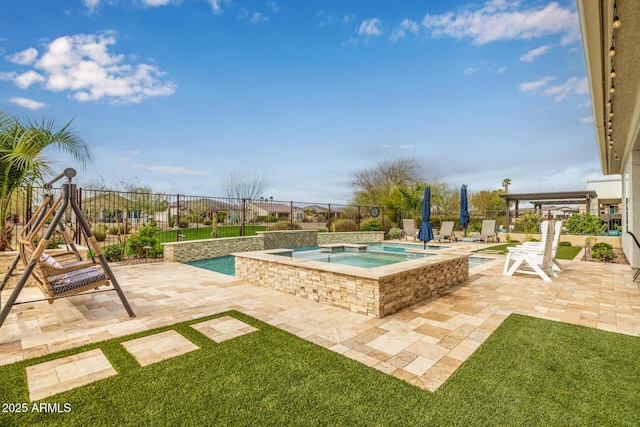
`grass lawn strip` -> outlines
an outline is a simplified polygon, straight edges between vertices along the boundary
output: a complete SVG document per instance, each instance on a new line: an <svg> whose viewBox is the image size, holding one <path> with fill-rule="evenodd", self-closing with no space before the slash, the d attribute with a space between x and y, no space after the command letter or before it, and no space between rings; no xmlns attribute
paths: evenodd
<svg viewBox="0 0 640 427"><path fill-rule="evenodd" d="M28 403L25 366L100 347L119 374L43 400L50 403L69 404L71 411L67 413L30 412L18 414L0 413L0 426L139 425L381 425L640 425L640 364L634 363L640 351L640 338L517 315L511 315L436 393L431 393L237 312L228 312L111 340L0 367L0 387L3 403ZM174 329L201 349L142 368L119 342ZM228 314L260 330L217 344L188 325Z"/></svg>
<svg viewBox="0 0 640 427"><path fill-rule="evenodd" d="M573 260L578 253L583 249L579 246L558 246L558 248L555 259L566 260ZM507 243L473 251L475 253L507 254L509 247L514 247L518 244L514 243Z"/></svg>

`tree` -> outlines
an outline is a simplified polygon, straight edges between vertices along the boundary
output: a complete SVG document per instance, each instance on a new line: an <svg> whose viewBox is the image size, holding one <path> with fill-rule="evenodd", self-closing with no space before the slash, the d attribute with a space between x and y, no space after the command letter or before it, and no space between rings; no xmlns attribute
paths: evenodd
<svg viewBox="0 0 640 427"><path fill-rule="evenodd" d="M253 173L237 170L229 171L223 179L222 184L226 197L230 199L238 199L257 200L268 190L269 186L263 175L257 173Z"/></svg>
<svg viewBox="0 0 640 427"><path fill-rule="evenodd" d="M470 204L473 210L484 211L504 211L505 207L505 201L498 195L503 194L503 190L494 190L490 191L486 190L481 191L472 193L470 196Z"/></svg>
<svg viewBox="0 0 640 427"><path fill-rule="evenodd" d="M502 182L502 185L504 188L505 193L508 193L508 188L511 183L511 180L508 178L504 178Z"/></svg>
<svg viewBox="0 0 640 427"><path fill-rule="evenodd" d="M418 166L414 159L405 158L407 159L386 160L372 168L357 172L354 175L352 186L354 190L354 203L360 205L382 205L383 198L395 187L402 188L406 188L412 185L418 178Z"/></svg>
<svg viewBox="0 0 640 427"><path fill-rule="evenodd" d="M222 181L222 185L229 202L241 216L240 236L244 236L246 219L242 210L243 204L247 201L257 200L268 190L269 186L263 175L239 170L229 171Z"/></svg>
<svg viewBox="0 0 640 427"><path fill-rule="evenodd" d="M17 189L31 183L43 181L45 176L54 174L50 162L43 156L43 152L51 146L68 154L83 167L92 157L88 146L80 137L73 132L70 121L60 129L54 131L54 122L50 121L38 123L20 119L0 112L0 216L2 224L0 228L0 251L11 250L8 238L8 233L12 226L7 227L6 220L9 202L12 196Z"/></svg>

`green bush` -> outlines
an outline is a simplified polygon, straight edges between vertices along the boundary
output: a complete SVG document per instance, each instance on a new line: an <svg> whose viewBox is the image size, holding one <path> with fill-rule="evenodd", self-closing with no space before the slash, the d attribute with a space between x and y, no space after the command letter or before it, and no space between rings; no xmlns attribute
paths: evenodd
<svg viewBox="0 0 640 427"><path fill-rule="evenodd" d="M144 258L146 255L150 258L157 258L163 256L163 247L160 242L160 239L156 237L159 230L157 227L146 225L140 226L137 232L128 237L125 248L125 253L128 255ZM144 248L145 246L152 247L147 252Z"/></svg>
<svg viewBox="0 0 640 427"><path fill-rule="evenodd" d="M203 225L207 226L211 226L212 224L212 220L208 218L205 218L203 221Z"/></svg>
<svg viewBox="0 0 640 427"><path fill-rule="evenodd" d="M332 231L337 232L347 232L358 231L357 223L353 220L349 219L340 219L332 222Z"/></svg>
<svg viewBox="0 0 640 427"><path fill-rule="evenodd" d="M533 212L525 212L519 216L516 221L516 228L520 231L526 233L534 233L538 232L538 227L540 222L540 218Z"/></svg>
<svg viewBox="0 0 640 427"><path fill-rule="evenodd" d="M571 234L587 234L596 235L602 233L607 226L601 221L599 217L587 212L586 213L576 214L575 213L570 216L566 222L566 231Z"/></svg>
<svg viewBox="0 0 640 427"><path fill-rule="evenodd" d="M372 219L367 221L361 226L360 231L382 231L382 225L376 220Z"/></svg>
<svg viewBox="0 0 640 427"><path fill-rule="evenodd" d="M123 258L123 252L122 248L118 243L113 245L106 246L102 248L103 254L108 262L112 262L121 261Z"/></svg>
<svg viewBox="0 0 640 427"><path fill-rule="evenodd" d="M296 222L295 221L292 225L290 221L284 220L283 221L279 221L274 223L271 227L271 230L297 230L301 229L301 225Z"/></svg>
<svg viewBox="0 0 640 427"><path fill-rule="evenodd" d="M570 246L568 247L572 246L572 243L568 241L561 241L560 243L559 241L559 246Z"/></svg>
<svg viewBox="0 0 640 427"><path fill-rule="evenodd" d="M109 227L109 234L113 235L128 234L130 231L130 224L127 222L123 222L125 223L121 223L115 224Z"/></svg>
<svg viewBox="0 0 640 427"><path fill-rule="evenodd" d="M106 238L107 231L107 227L103 224L96 224L91 230L92 234L93 234L97 241L101 242L105 240Z"/></svg>
<svg viewBox="0 0 640 427"><path fill-rule="evenodd" d="M403 234L403 230L399 228L391 228L388 233L388 238L391 239L399 239L401 238Z"/></svg>
<svg viewBox="0 0 640 427"><path fill-rule="evenodd" d="M604 261L610 261L616 258L617 256L613 250L613 246L609 244L604 242L600 242L593 245L591 252L591 258L598 259Z"/></svg>

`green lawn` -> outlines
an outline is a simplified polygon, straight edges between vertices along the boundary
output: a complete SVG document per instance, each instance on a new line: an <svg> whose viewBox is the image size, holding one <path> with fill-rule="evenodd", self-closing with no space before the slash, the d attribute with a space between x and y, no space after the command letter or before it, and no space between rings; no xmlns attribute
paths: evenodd
<svg viewBox="0 0 640 427"><path fill-rule="evenodd" d="M566 260L573 260L578 253L582 250L582 247L576 246L558 246L558 248L555 259ZM518 244L514 243L507 243L473 251L475 253L490 253L505 254L508 252L507 247L514 247Z"/></svg>
<svg viewBox="0 0 640 427"><path fill-rule="evenodd" d="M361 425L365 426L472 425L572 425L640 425L640 364L634 362L640 352L640 338L518 315L511 315L452 377L435 393L430 393L240 313L229 312L235 317L256 327L259 331L218 344L183 323L31 360L0 367L0 387L3 403L28 402L25 366L99 347L114 366L118 375L42 400L49 403L71 404L70 413L41 413L11 414L0 411L0 426L140 425L177 425L190 426L219 425L266 426ZM199 350L141 368L119 343L125 340L172 328L199 346Z"/></svg>
<svg viewBox="0 0 640 427"><path fill-rule="evenodd" d="M184 235L186 240L190 240L207 239L211 238L212 226L204 227L195 228L181 229L180 233ZM235 237L240 236L240 225L224 225L218 226L218 230L220 237ZM173 230L159 232L157 235L161 242L172 242L177 241L177 236L178 232ZM265 231L269 228L265 226L259 226L247 225L245 228L245 235L248 236L256 235L256 231Z"/></svg>

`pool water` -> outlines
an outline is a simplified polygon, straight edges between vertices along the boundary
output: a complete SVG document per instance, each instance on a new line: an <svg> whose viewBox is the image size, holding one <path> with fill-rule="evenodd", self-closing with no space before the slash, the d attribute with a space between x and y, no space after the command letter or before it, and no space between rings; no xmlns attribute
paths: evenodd
<svg viewBox="0 0 640 427"><path fill-rule="evenodd" d="M291 253L291 257L295 259L300 259L325 262L367 268L373 268L423 257L432 256L429 254L400 253L369 252L369 251L356 252L352 251L327 252L319 250L300 251Z"/></svg>
<svg viewBox="0 0 640 427"><path fill-rule="evenodd" d="M413 249L440 250L450 248L452 246L431 245L427 244L426 247L423 245L408 244L398 243L375 243L367 244L367 251L376 251L393 252L402 253L406 252L406 249Z"/></svg>
<svg viewBox="0 0 640 427"><path fill-rule="evenodd" d="M369 244L368 249L374 252L343 252L323 253L317 248L304 248L304 250L296 249L292 254L292 258L315 260L353 266L368 268L373 268L420 257L429 256L429 254L424 254L404 253L405 247L400 244ZM235 277L235 257L231 255L221 257L188 262L186 264ZM493 260L493 258L469 257L469 267L472 268ZM404 246L415 247L415 245L406 245Z"/></svg>
<svg viewBox="0 0 640 427"><path fill-rule="evenodd" d="M232 255L227 255L227 256L188 262L186 264L231 276L235 276L235 257Z"/></svg>

